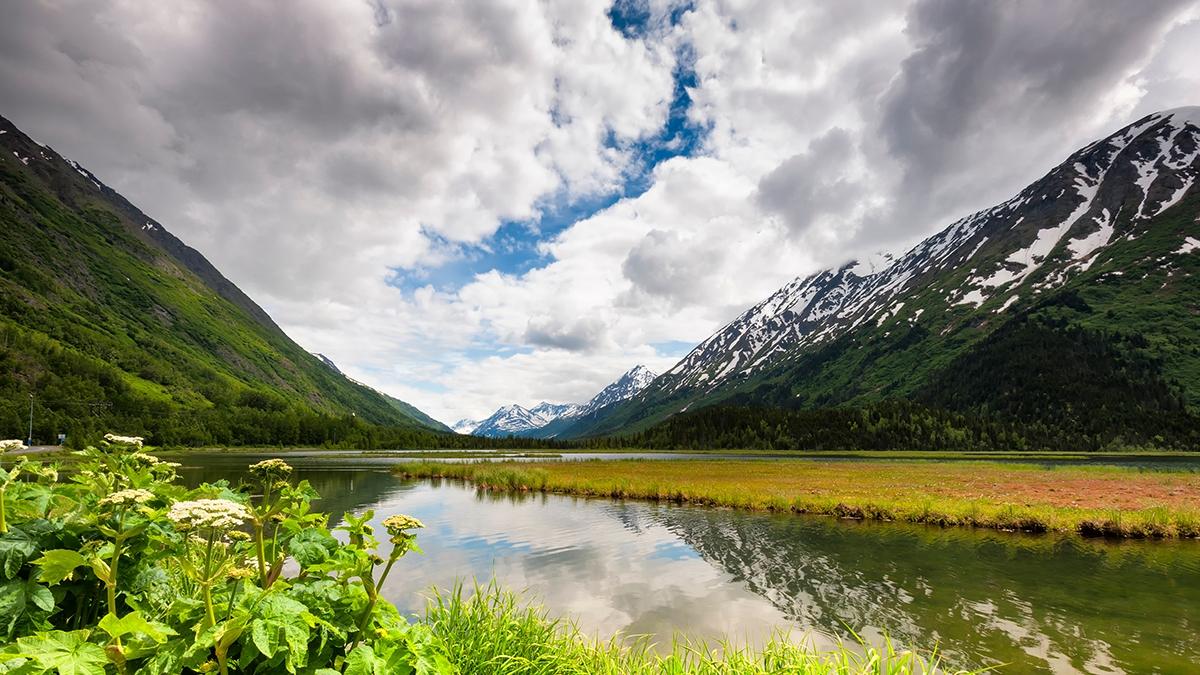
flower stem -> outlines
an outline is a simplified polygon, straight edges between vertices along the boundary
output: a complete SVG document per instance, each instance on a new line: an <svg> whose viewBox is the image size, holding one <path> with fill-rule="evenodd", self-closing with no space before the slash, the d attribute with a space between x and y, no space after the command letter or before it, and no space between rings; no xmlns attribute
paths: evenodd
<svg viewBox="0 0 1200 675"><path fill-rule="evenodd" d="M364 612L359 621L358 631L354 639L347 650L347 654L353 651L361 640L369 623L375 606L377 602L378 595L375 584L371 577L369 570L366 574L360 575L360 580L363 587L367 592L369 600Z"/></svg>
<svg viewBox="0 0 1200 675"><path fill-rule="evenodd" d="M267 583L267 578L264 543L264 527L260 520L256 519L253 524L255 532L257 565L259 572L259 583L261 588L266 589Z"/></svg>
<svg viewBox="0 0 1200 675"><path fill-rule="evenodd" d="M211 561L216 533L216 529L210 529L208 536L204 564L204 572L202 584L202 593L206 611L206 618L207 624L203 627L206 629L213 626L216 622L211 593L212 579Z"/></svg>
<svg viewBox="0 0 1200 675"><path fill-rule="evenodd" d="M375 591L376 589L376 596L382 588L384 582L396 561L398 560L399 556L394 555L389 557L389 559L381 576L376 584Z"/></svg>
<svg viewBox="0 0 1200 675"><path fill-rule="evenodd" d="M117 616L116 593L119 563L124 536L123 528L125 511L121 509L118 514L117 533L113 543L113 552L110 565L109 577L106 581L108 610L111 615Z"/></svg>

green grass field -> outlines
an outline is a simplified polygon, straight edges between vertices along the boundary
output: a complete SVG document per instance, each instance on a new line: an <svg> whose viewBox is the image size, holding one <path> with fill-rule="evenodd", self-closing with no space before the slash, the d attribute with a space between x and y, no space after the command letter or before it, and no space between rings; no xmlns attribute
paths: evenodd
<svg viewBox="0 0 1200 675"><path fill-rule="evenodd" d="M1192 471L1152 471L1110 466L1069 466L1048 468L1031 464L987 462L918 462L883 460L842 462L715 460L494 463L459 464L415 462L398 465L395 471L408 477L464 479L486 489L547 492L599 497L644 499L744 509L831 515L840 517L1029 531L1052 531L1120 537L1200 537L1200 473Z"/></svg>
<svg viewBox="0 0 1200 675"><path fill-rule="evenodd" d="M465 593L462 586L434 595L423 621L446 644L450 659L466 675L750 675L773 673L804 675L910 675L929 673L960 673L940 662L935 649L923 654L897 650L888 642L881 645L849 644L823 652L781 634L761 646L752 648L722 642L708 643L677 640L672 645L655 645L643 640L629 644L616 638L604 643L583 635L574 624L550 618L541 608L523 603L519 596L490 585Z"/></svg>

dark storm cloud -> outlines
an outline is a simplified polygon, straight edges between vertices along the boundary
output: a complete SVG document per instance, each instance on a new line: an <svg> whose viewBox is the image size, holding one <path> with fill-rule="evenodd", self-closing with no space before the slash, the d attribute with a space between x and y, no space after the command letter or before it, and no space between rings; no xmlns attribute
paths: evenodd
<svg viewBox="0 0 1200 675"><path fill-rule="evenodd" d="M621 266L623 275L632 285L632 291L618 301L630 306L637 306L639 297L665 301L668 306L678 307L703 300L711 281L712 274L722 259L721 244L688 237L674 231L653 229L644 236L627 255Z"/></svg>
<svg viewBox="0 0 1200 675"><path fill-rule="evenodd" d="M811 142L806 152L795 155L782 163L760 181L757 199L764 208L782 215L790 229L797 231L806 231L820 216L836 216L850 213L856 208L863 192L863 186L848 174L848 164L855 155L855 145L851 133L836 127Z"/></svg>
<svg viewBox="0 0 1200 675"><path fill-rule="evenodd" d="M885 153L900 164L903 174L894 202L898 212L884 220L907 227L929 227L922 217L931 205L954 203L952 192L969 192L971 185L960 180L968 170L981 186L1004 179L1004 171L1016 168L1028 178L1035 168L1018 164L988 167L1000 147L1028 147L1030 160L1040 161L1039 148L1063 149L1047 135L1062 137L1061 131L1086 127L1089 120L1107 116L1105 96L1132 74L1160 43L1163 33L1191 2L1174 0L1160 2L1067 0L1054 2L967 0L919 0L909 9L906 32L916 48L902 63L898 74L881 98L878 129Z"/></svg>
<svg viewBox="0 0 1200 675"><path fill-rule="evenodd" d="M577 352L591 350L604 343L607 333L606 323L600 318L583 318L566 324L547 318L530 319L524 335L524 341L533 346L553 348Z"/></svg>

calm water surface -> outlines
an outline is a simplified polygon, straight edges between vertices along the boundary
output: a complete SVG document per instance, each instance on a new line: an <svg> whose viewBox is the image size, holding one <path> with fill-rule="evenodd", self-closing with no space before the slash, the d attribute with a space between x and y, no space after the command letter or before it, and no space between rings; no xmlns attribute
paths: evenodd
<svg viewBox="0 0 1200 675"><path fill-rule="evenodd" d="M1195 673L1200 654L1200 542L1116 542L769 514L541 495L499 496L452 482L401 481L372 463L352 459L308 461L289 459L325 498L317 505L338 520L344 512L374 509L377 521L399 511L418 517L428 525L419 538L426 555L403 558L390 578L384 594L406 612L419 613L431 586L448 588L458 581L497 579L509 589L527 590L557 615L575 618L584 630L605 638L618 631L668 641L675 632L705 638L724 636L757 642L781 628L822 645L848 635L846 625L875 640L886 631L895 642L923 648L936 642L947 660L967 668L1009 663L999 672L1112 673ZM239 477L248 456L186 456L183 472L189 483Z"/></svg>

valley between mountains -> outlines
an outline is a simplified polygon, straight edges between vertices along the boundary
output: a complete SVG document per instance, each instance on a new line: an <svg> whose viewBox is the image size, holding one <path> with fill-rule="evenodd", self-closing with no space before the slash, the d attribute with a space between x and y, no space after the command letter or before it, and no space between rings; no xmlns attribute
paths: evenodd
<svg viewBox="0 0 1200 675"><path fill-rule="evenodd" d="M479 441L552 442L605 438L605 443L671 447L1006 449L1196 448L1200 443L1200 187L1200 107L1151 114L1081 148L1009 200L958 220L899 255L883 254L798 278L728 323L661 375L636 365L588 401L505 405L484 420L461 420L451 429L407 404L346 378L329 359L302 351L254 302L197 253L82 167L3 122L0 209L7 230L0 249L6 400L0 419L12 435L20 432L25 404L14 392L37 388L38 435L77 434L115 424L137 428L162 443L360 443L458 447Z"/></svg>

